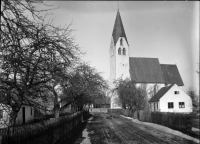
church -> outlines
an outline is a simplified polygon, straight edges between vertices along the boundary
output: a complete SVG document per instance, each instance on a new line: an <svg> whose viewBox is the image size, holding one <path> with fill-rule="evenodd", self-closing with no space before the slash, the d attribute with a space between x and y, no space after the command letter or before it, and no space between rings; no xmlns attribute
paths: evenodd
<svg viewBox="0 0 200 144"><path fill-rule="evenodd" d="M169 64L160 64L159 59L157 58L134 57L129 57L129 51L130 49L128 39L125 32L119 10L118 11L116 17L114 26L112 34L111 42L109 51L110 63L110 86L112 90L115 86L114 81L119 78L126 79L124 78L129 78L137 84L138 86L142 84L146 84L147 86L147 91L148 95L150 93L149 90L153 87L155 86L159 89L155 90L158 91L163 87L168 86L172 84L176 84L181 88L184 84L181 77L177 67L177 65ZM120 108L120 106L113 100L117 97L116 95L111 97L111 108Z"/></svg>

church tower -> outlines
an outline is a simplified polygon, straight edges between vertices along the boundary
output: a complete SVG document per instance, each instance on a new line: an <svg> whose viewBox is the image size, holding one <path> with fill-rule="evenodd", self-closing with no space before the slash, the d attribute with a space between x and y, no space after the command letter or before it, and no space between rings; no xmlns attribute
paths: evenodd
<svg viewBox="0 0 200 144"><path fill-rule="evenodd" d="M111 42L110 47L110 84L111 88L114 88L114 83L113 85L114 80L118 79L119 78L126 79L124 78L130 77L129 70L129 46L128 42L123 25L120 14L119 9L116 16L116 17L114 26L112 34ZM111 102L111 108L115 108L112 105L112 99Z"/></svg>
<svg viewBox="0 0 200 144"><path fill-rule="evenodd" d="M120 14L119 10L118 10L113 30L110 47L110 81L111 83L115 80L121 77L121 78L126 79L124 78L130 77L129 72L129 46L128 42L123 25Z"/></svg>

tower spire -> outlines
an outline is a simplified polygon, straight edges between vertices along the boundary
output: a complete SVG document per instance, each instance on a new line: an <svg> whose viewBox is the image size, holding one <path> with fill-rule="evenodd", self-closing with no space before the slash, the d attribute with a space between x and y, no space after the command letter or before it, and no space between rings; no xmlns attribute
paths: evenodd
<svg viewBox="0 0 200 144"><path fill-rule="evenodd" d="M121 18L120 13L118 8L117 16L116 17L114 26L112 36L114 40L114 44L115 46L117 42L119 38L120 37L124 37L127 42L128 45L128 43L127 38L125 32Z"/></svg>

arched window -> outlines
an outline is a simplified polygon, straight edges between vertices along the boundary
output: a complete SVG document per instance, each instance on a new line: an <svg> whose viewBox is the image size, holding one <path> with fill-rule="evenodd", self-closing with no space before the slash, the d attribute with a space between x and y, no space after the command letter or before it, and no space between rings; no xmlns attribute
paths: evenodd
<svg viewBox="0 0 200 144"><path fill-rule="evenodd" d="M126 55L126 50L127 49L123 48L123 55Z"/></svg>
<svg viewBox="0 0 200 144"><path fill-rule="evenodd" d="M121 37L120 42L121 47L123 44L123 39Z"/></svg>
<svg viewBox="0 0 200 144"><path fill-rule="evenodd" d="M118 49L118 54L121 55L121 48Z"/></svg>

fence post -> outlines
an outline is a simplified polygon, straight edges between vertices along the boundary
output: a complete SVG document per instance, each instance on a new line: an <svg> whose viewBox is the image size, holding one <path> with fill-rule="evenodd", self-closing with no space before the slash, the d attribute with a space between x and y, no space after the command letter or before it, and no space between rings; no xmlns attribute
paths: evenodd
<svg viewBox="0 0 200 144"><path fill-rule="evenodd" d="M191 130L191 121L189 117L187 117L187 134L189 134Z"/></svg>
<svg viewBox="0 0 200 144"><path fill-rule="evenodd" d="M0 144L2 143L2 138L3 138L1 134L0 136Z"/></svg>
<svg viewBox="0 0 200 144"><path fill-rule="evenodd" d="M86 113L82 113L81 116L81 122L83 122L83 115Z"/></svg>

